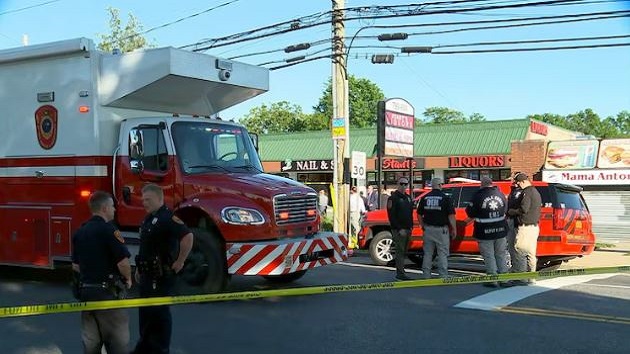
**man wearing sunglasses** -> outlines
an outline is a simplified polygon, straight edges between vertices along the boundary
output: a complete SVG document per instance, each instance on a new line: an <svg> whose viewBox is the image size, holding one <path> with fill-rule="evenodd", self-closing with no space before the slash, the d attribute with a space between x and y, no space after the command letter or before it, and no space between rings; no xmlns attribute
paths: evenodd
<svg viewBox="0 0 630 354"><path fill-rule="evenodd" d="M409 182L407 178L403 177L399 179L397 190L392 193L387 202L387 213L391 228L395 248L396 280L410 280L411 278L407 276L405 272L404 263L407 251L413 223L413 202L411 196L404 192L408 187Z"/></svg>

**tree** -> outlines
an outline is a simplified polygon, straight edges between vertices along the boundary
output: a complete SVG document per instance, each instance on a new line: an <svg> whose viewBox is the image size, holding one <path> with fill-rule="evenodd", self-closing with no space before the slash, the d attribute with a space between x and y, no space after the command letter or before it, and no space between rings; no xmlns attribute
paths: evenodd
<svg viewBox="0 0 630 354"><path fill-rule="evenodd" d="M350 126L359 128L375 126L377 121L377 107L378 101L386 99L383 92L377 85L368 79L360 78L350 75L348 83L349 93L349 120ZM332 80L329 79L317 105L313 107L315 112L321 114L329 122L333 117L332 94Z"/></svg>
<svg viewBox="0 0 630 354"><path fill-rule="evenodd" d="M479 113L474 113L467 117L462 112L445 107L427 107L423 113L426 123L440 124L445 123L455 123L476 122L485 121L485 117Z"/></svg>
<svg viewBox="0 0 630 354"><path fill-rule="evenodd" d="M609 117L605 119L616 128L620 136L630 136L630 111L625 110L618 113L616 117Z"/></svg>
<svg viewBox="0 0 630 354"><path fill-rule="evenodd" d="M239 121L250 131L259 134L285 132L294 132L307 130L308 126L317 126L317 122L308 117L309 115L304 114L300 106L283 101L272 103L269 107L265 104L252 108L246 116Z"/></svg>
<svg viewBox="0 0 630 354"><path fill-rule="evenodd" d="M127 23L123 28L118 9L112 7L108 7L107 10L110 16L109 22L110 32L109 34L99 34L101 41L98 45L98 49L107 52L111 52L115 49L118 49L122 52L130 52L136 49L156 47L153 43L149 43L144 36L141 35L143 27L139 20L131 13L129 13Z"/></svg>
<svg viewBox="0 0 630 354"><path fill-rule="evenodd" d="M622 131L630 127L630 125L624 126L624 121L630 122L630 117L625 118L630 115L627 111L622 111L615 117L609 117L603 120L591 109L588 108L584 110L565 116L550 113L529 115L527 118L535 119L560 127L570 130L581 132L587 135L592 135L598 138L607 138L620 137L628 134L628 131Z"/></svg>

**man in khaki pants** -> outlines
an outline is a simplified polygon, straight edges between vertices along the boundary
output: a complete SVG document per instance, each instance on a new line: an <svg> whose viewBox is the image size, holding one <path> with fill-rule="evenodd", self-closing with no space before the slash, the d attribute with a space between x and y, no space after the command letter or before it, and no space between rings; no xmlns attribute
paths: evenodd
<svg viewBox="0 0 630 354"><path fill-rule="evenodd" d="M522 193L516 204L517 207L508 210L508 215L517 217L517 228L515 244L515 257L512 261L512 272L532 272L536 271L537 257L536 259L537 241L539 233L539 222L542 203L540 194L532 184L528 176L524 173L520 173L513 177L518 187L522 189ZM511 282L511 285L529 285L534 282L531 280L526 281L516 280Z"/></svg>

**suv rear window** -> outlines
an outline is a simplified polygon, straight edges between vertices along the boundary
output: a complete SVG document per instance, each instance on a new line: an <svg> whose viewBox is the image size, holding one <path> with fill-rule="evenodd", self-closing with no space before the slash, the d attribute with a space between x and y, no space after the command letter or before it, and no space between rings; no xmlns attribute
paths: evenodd
<svg viewBox="0 0 630 354"><path fill-rule="evenodd" d="M456 207L458 206L458 201L460 197L460 192L461 188L443 188L442 190L446 195L450 197L453 202L455 208Z"/></svg>
<svg viewBox="0 0 630 354"><path fill-rule="evenodd" d="M542 207L552 207L553 205L553 200L551 192L549 186L536 186L536 188L540 195L541 195Z"/></svg>
<svg viewBox="0 0 630 354"><path fill-rule="evenodd" d="M557 187L556 192L559 206L564 209L587 210L586 205L582 199L581 195L577 192L565 190L558 188Z"/></svg>

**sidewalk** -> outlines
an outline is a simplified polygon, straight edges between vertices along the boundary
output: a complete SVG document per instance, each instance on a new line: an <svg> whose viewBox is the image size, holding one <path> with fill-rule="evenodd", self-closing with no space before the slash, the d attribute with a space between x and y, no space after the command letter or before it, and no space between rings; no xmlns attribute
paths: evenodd
<svg viewBox="0 0 630 354"><path fill-rule="evenodd" d="M589 268L594 267L626 266L630 266L630 242L621 242L615 244L615 247L596 250L592 254L571 260L567 263L563 263L561 269Z"/></svg>

